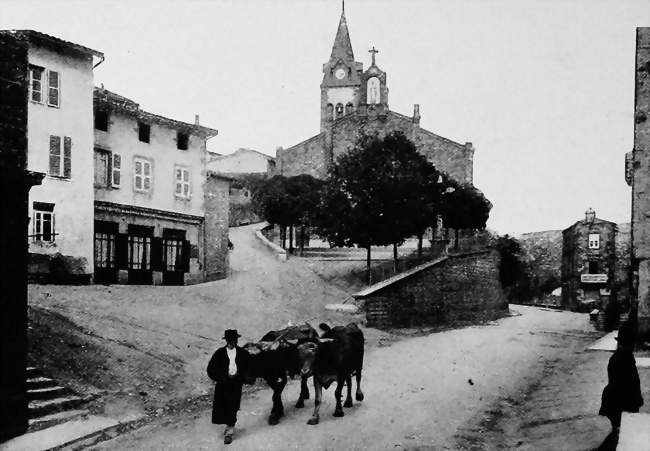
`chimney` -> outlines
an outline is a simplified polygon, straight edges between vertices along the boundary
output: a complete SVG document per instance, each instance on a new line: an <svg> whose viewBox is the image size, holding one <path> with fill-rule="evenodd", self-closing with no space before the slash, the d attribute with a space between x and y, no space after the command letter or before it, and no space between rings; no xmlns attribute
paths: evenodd
<svg viewBox="0 0 650 451"><path fill-rule="evenodd" d="M589 208L585 213L585 221L588 222L593 222L595 218L595 211L591 208Z"/></svg>
<svg viewBox="0 0 650 451"><path fill-rule="evenodd" d="M413 121L416 125L419 125L421 116L420 115L419 108L419 104L414 104Z"/></svg>
<svg viewBox="0 0 650 451"><path fill-rule="evenodd" d="M196 126L200 125L199 116L198 114L195 114L195 125L198 125Z"/></svg>

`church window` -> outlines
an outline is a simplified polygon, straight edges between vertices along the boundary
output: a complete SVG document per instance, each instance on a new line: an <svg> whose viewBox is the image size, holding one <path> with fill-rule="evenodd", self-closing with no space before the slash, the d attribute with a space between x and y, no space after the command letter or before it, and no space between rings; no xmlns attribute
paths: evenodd
<svg viewBox="0 0 650 451"><path fill-rule="evenodd" d="M354 111L354 107L352 103L347 103L345 109L345 115L350 114Z"/></svg>
<svg viewBox="0 0 650 451"><path fill-rule="evenodd" d="M327 107L327 116L329 120L333 120L334 118L333 116L334 112L334 108L332 104L328 104Z"/></svg>
<svg viewBox="0 0 650 451"><path fill-rule="evenodd" d="M336 106L336 118L342 117L344 109L342 103L338 103Z"/></svg>
<svg viewBox="0 0 650 451"><path fill-rule="evenodd" d="M380 94L379 90L380 88L380 83L378 77L371 77L367 83L367 104L380 104Z"/></svg>

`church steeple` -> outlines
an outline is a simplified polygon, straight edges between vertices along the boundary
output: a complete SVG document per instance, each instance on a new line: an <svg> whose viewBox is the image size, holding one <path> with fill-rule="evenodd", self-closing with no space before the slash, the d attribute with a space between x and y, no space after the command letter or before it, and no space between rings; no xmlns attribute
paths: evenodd
<svg viewBox="0 0 650 451"><path fill-rule="evenodd" d="M345 15L345 5L343 0L342 11L338 27L331 54L330 60L336 60L340 58L344 60L354 61L354 57Z"/></svg>

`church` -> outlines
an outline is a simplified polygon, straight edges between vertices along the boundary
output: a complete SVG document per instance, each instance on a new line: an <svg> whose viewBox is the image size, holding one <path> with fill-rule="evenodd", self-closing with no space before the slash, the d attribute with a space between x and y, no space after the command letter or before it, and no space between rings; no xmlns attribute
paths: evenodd
<svg viewBox="0 0 650 451"><path fill-rule="evenodd" d="M355 61L344 10L343 9L329 60L323 66L323 77L321 85L320 133L287 149L277 148L275 174L287 176L306 174L325 179L328 170L335 160L354 146L359 136L365 134L382 136L395 131L401 131L415 144L419 152L440 170L458 182L471 184L473 180L473 159L474 149L471 142L461 144L440 136L420 127L419 105L415 104L411 117L390 110L388 100L387 74L377 66L374 46L370 51L372 57L371 66L364 70L362 62Z"/></svg>

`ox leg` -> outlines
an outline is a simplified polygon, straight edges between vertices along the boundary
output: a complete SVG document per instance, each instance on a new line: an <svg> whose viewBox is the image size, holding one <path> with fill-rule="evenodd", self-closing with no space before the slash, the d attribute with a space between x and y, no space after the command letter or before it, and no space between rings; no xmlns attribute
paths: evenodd
<svg viewBox="0 0 650 451"><path fill-rule="evenodd" d="M296 408L303 408L304 406L304 401L305 399L309 399L309 392L307 384L307 378L301 376L301 388L299 397L295 405Z"/></svg>
<svg viewBox="0 0 650 451"><path fill-rule="evenodd" d="M343 409L341 404L342 390L345 382L345 378L339 377L337 380L337 386L335 390L336 405L334 415L336 417L343 417L344 415Z"/></svg>
<svg viewBox="0 0 650 451"><path fill-rule="evenodd" d="M356 372L356 386L357 386L356 390L356 394L355 396L357 401L363 401L364 399L364 395L362 391L360 385L361 385L362 371L360 367Z"/></svg>
<svg viewBox="0 0 650 451"><path fill-rule="evenodd" d="M273 406L267 422L271 425L277 425L280 419L284 414L283 406L281 396L283 389L286 384L286 378L280 378L271 385L273 390L272 400Z"/></svg>
<svg viewBox="0 0 650 451"><path fill-rule="evenodd" d="M346 401L345 399L344 407L348 408L353 406L351 391L352 393L352 378L349 374L346 378L347 392Z"/></svg>
<svg viewBox="0 0 650 451"><path fill-rule="evenodd" d="M322 388L320 384L314 376L314 395L315 393L314 409L312 417L308 420L307 424L311 425L315 425L319 423L319 412L322 396Z"/></svg>

